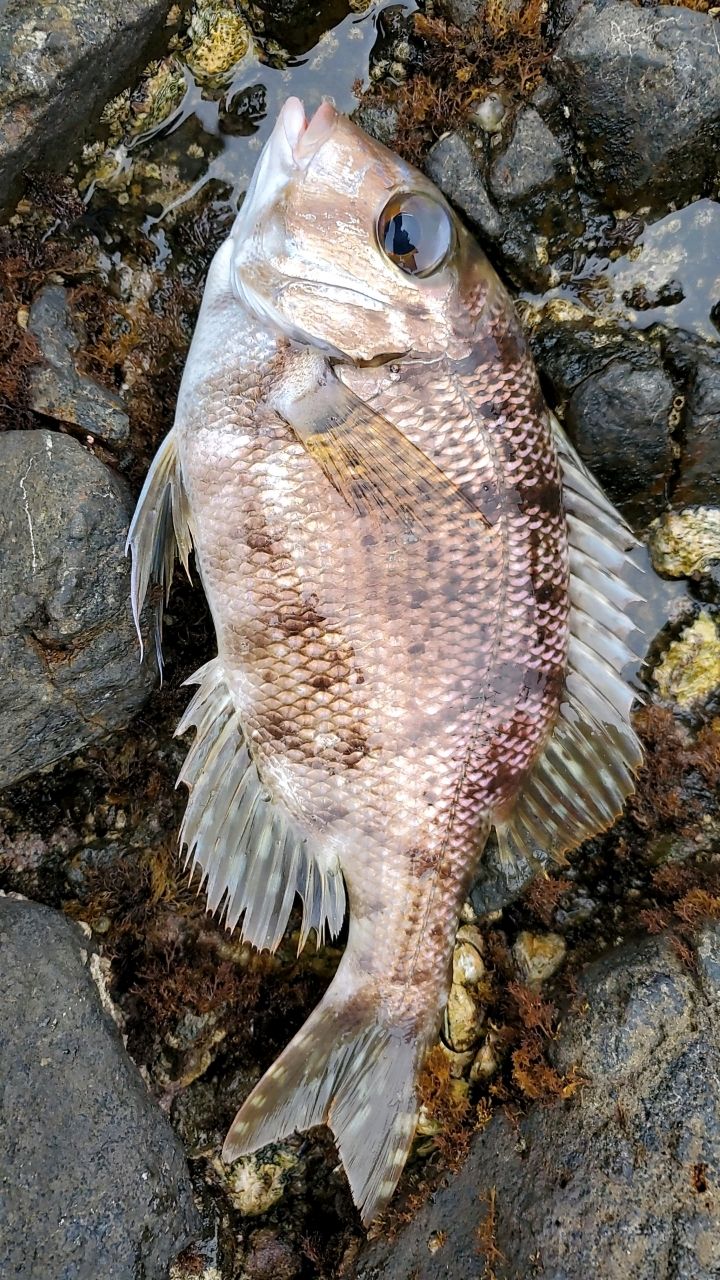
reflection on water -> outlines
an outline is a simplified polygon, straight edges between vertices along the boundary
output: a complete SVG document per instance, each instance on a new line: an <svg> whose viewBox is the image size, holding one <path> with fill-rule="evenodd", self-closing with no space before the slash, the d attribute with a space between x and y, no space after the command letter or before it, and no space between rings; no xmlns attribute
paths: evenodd
<svg viewBox="0 0 720 1280"><path fill-rule="evenodd" d="M712 341L720 341L720 204L710 199L702 199L645 227L629 251L613 258L588 257L579 273L567 284L549 291L541 297L525 295L535 306L558 297L580 305L591 313L642 329L657 323L687 330Z"/></svg>

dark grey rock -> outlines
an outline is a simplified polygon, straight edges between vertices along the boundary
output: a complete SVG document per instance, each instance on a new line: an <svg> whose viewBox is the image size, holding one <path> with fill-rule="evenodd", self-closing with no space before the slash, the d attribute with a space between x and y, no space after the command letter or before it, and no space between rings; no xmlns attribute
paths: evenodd
<svg viewBox="0 0 720 1280"><path fill-rule="evenodd" d="M681 444L681 453L672 497L675 504L717 503L720 499L720 434L717 427L720 422L720 345L711 344L698 337L680 332L670 332L662 339L663 356L682 387L685 396L678 433Z"/></svg>
<svg viewBox="0 0 720 1280"><path fill-rule="evenodd" d="M720 1210L715 1192L720 1176L720 1048L716 1015L706 997L663 938L621 948L589 967L581 981L581 998L566 1015L554 1055L559 1070L579 1069L588 1082L570 1101L536 1106L515 1125L499 1114L475 1137L466 1164L442 1186L394 1241L367 1247L357 1263L356 1280L467 1280L491 1268L498 1280L543 1277L553 1280L707 1280L720 1274ZM482 1241L492 1196L494 1200L496 1256L489 1257ZM445 1242L432 1253L427 1245L433 1237Z"/></svg>
<svg viewBox="0 0 720 1280"><path fill-rule="evenodd" d="M448 21L461 28L465 28L470 24L480 22L487 7L487 0L441 0L440 7L443 15Z"/></svg>
<svg viewBox="0 0 720 1280"><path fill-rule="evenodd" d="M148 696L153 680L153 671L140 663L129 606L129 566L123 551L132 506L112 471L70 437L49 431L0 433L0 674L0 788L64 757L126 722Z"/></svg>
<svg viewBox="0 0 720 1280"><path fill-rule="evenodd" d="M469 895L472 907L480 920L494 915L517 899L536 874L529 862L518 859L515 863L503 864L499 857L495 838L491 835L484 850L476 879Z"/></svg>
<svg viewBox="0 0 720 1280"><path fill-rule="evenodd" d="M495 158L490 171L490 190L497 203L519 205L542 193L555 190L569 172L568 160L561 146L534 107L527 107L518 114L511 137L506 148Z"/></svg>
<svg viewBox="0 0 720 1280"><path fill-rule="evenodd" d="M30 372L29 401L32 409L60 421L73 424L104 441L123 441L129 436L129 420L121 397L78 371L73 358L80 348L80 336L73 322L65 289L58 285L49 285L44 288L31 305L28 327L36 338L45 363L34 367Z"/></svg>
<svg viewBox="0 0 720 1280"><path fill-rule="evenodd" d="M451 132L439 139L428 152L425 165L427 174L484 238L492 242L498 240L502 232L502 221L492 202L485 180L486 158L484 143L469 132Z"/></svg>
<svg viewBox="0 0 720 1280"><path fill-rule="evenodd" d="M553 280L553 261L565 254L570 265L569 249L582 229L582 219L572 180L572 168L566 149L533 107L521 109L513 122L507 143L498 149L491 147L488 135L480 130L453 132L440 139L429 151L425 170L465 216L494 261L520 288L545 289Z"/></svg>
<svg viewBox="0 0 720 1280"><path fill-rule="evenodd" d="M585 145L599 191L611 206L632 210L646 204L659 211L675 200L683 203L711 186L717 172L717 150L720 139L720 85L717 26L714 17L682 7L641 8L629 3L613 3L602 6L584 5L561 39L549 68L565 99L574 129Z"/></svg>
<svg viewBox="0 0 720 1280"><path fill-rule="evenodd" d="M0 953L2 957L0 1031L0 1275L25 1280L165 1280L169 1263L199 1229L186 1162L180 1145L125 1050L117 1027L102 1006L100 995L89 971L88 945L79 929L58 913L33 903L0 898Z"/></svg>
<svg viewBox="0 0 720 1280"><path fill-rule="evenodd" d="M639 528L645 527L665 507L667 483L673 460L673 446L670 431L670 415L676 390L657 353L649 347L642 351L617 356L582 381L572 393L567 407L566 427L581 456L613 501L630 522Z"/></svg>
<svg viewBox="0 0 720 1280"><path fill-rule="evenodd" d="M145 62L153 37L162 29L171 0L125 0L121 5L111 0L69 0L65 5L44 0L7 0L0 8L0 210L8 205L18 178L31 166L63 163L107 100L122 88L134 69Z"/></svg>
<svg viewBox="0 0 720 1280"><path fill-rule="evenodd" d="M361 103L353 114L353 118L361 128L384 145L392 149L396 142L399 124L399 114L397 108L390 103L374 102Z"/></svg>

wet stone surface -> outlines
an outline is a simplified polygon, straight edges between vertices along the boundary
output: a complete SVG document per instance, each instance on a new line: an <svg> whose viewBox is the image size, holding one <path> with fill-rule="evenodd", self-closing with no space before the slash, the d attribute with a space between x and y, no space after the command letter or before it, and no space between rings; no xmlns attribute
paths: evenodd
<svg viewBox="0 0 720 1280"><path fill-rule="evenodd" d="M426 158L426 171L467 219L496 264L521 288L544 289L555 281L549 255L549 240L563 243L582 229L580 208L572 182L572 162L565 149L534 107L530 106L517 113L511 126L505 120L503 135L482 128L481 116L477 127L449 133L433 145Z"/></svg>
<svg viewBox="0 0 720 1280"><path fill-rule="evenodd" d="M658 354L649 347L619 355L581 381L570 396L565 421L570 436L584 462L592 469L612 500L635 527L643 528L665 508L668 479L673 459L670 425L675 388Z"/></svg>
<svg viewBox="0 0 720 1280"><path fill-rule="evenodd" d="M120 396L78 371L73 357L82 346L82 333L78 332L69 307L66 291L60 286L47 286L36 298L29 312L28 329L37 341L43 363L33 368L30 377L30 406L35 411L59 421L73 424L103 441L118 442L126 440L129 433L129 419Z"/></svg>
<svg viewBox="0 0 720 1280"><path fill-rule="evenodd" d="M0 1274L30 1280L46 1280L49 1276L88 1280L165 1280L170 1261L198 1233L199 1223L183 1150L127 1053L91 973L97 963L82 932L59 913L33 903L0 897L0 952L2 956L2 992L0 1028Z"/></svg>
<svg viewBox="0 0 720 1280"><path fill-rule="evenodd" d="M645 204L664 211L669 202L703 194L715 181L717 148L720 135L720 80L717 74L717 31L714 17L679 6L645 8L622 2L607 4L585 4L560 40L549 69L568 109L573 128L587 150L597 188L611 207L632 211Z"/></svg>
<svg viewBox="0 0 720 1280"><path fill-rule="evenodd" d="M719 1268L718 1211L713 1189L720 1175L719 1077L720 1049L714 1005L718 998L717 931L711 925L697 941L702 986L681 963L665 939L642 942L609 953L581 976L576 1005L552 1051L554 1064L586 1081L572 1100L534 1108L514 1126L500 1114L472 1142L467 1161L389 1246L379 1243L367 1249L354 1272L358 1280L464 1280L488 1267L496 1277L543 1276L567 1280L595 1274L607 1280L709 1280ZM427 1245L432 1238L446 1241L434 1253Z"/></svg>
<svg viewBox="0 0 720 1280"><path fill-rule="evenodd" d="M47 4L39 0L8 0L0 9L0 210L6 207L23 172L40 163L55 165L70 156L77 139L132 70L139 68L152 40L163 27L171 0L125 0L121 6L109 0L71 0L66 4Z"/></svg>
<svg viewBox="0 0 720 1280"><path fill-rule="evenodd" d="M131 505L126 491L112 471L69 436L41 431L0 433L0 541L4 549L0 577L0 670L3 676L0 703L0 786L6 786L56 761L124 723L144 703L154 680L151 667L139 665L129 602L129 567L123 552Z"/></svg>

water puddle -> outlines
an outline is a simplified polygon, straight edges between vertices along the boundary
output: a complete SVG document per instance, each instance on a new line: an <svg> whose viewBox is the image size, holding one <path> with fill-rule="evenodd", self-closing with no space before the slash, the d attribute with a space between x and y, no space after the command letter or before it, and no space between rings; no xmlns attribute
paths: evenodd
<svg viewBox="0 0 720 1280"><path fill-rule="evenodd" d="M629 251L607 257L589 256L578 273L566 284L540 295L524 294L523 299L536 308L555 298L579 305L589 313L643 330L657 324L683 329L711 341L720 341L720 203L703 198L643 228Z"/></svg>
<svg viewBox="0 0 720 1280"><path fill-rule="evenodd" d="M350 111L358 104L355 91L367 86L371 54L384 40L384 12L409 13L415 8L414 0L401 5L375 4L358 8L345 0L330 0L295 17L266 19L261 37L244 27L246 51L226 70L214 71L213 58L221 59L198 24L203 4L195 6L189 27L163 61L151 65L137 88L108 105L103 120L104 137L86 149L79 177L90 217L107 253L106 267L119 266L121 256L143 240L153 245L152 268L164 268L178 248L173 228L212 205L214 220L226 225L234 216L283 100L291 94L301 97L309 114L328 95L342 111ZM242 49L243 27L224 33L230 56Z"/></svg>

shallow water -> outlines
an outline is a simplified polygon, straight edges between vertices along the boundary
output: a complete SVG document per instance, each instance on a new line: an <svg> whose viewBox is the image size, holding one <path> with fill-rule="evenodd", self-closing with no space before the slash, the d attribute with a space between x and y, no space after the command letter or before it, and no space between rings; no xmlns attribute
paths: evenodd
<svg viewBox="0 0 720 1280"><path fill-rule="evenodd" d="M240 204L261 149L269 135L282 102L291 94L302 98L308 115L327 96L343 111L352 111L358 101L353 89L367 86L371 53L384 40L384 10L409 13L415 9L414 0L398 5L375 3L354 12L346 0L326 0L303 13L301 21L267 24L262 40L252 39L247 55L225 76L210 84L193 73L182 51L176 55L186 85L180 102L155 126L123 141L103 157L112 174L98 180L95 159L86 167L84 186L89 216L97 221L106 249L117 267L120 255L145 237L154 247L152 266L163 268L176 251L172 227L212 201L216 219L229 222Z"/></svg>
<svg viewBox="0 0 720 1280"><path fill-rule="evenodd" d="M701 199L642 228L629 252L609 257L590 255L569 283L540 295L523 295L536 306L557 298L580 305L592 314L643 330L657 324L684 329L712 341L720 341L720 204L710 199Z"/></svg>

